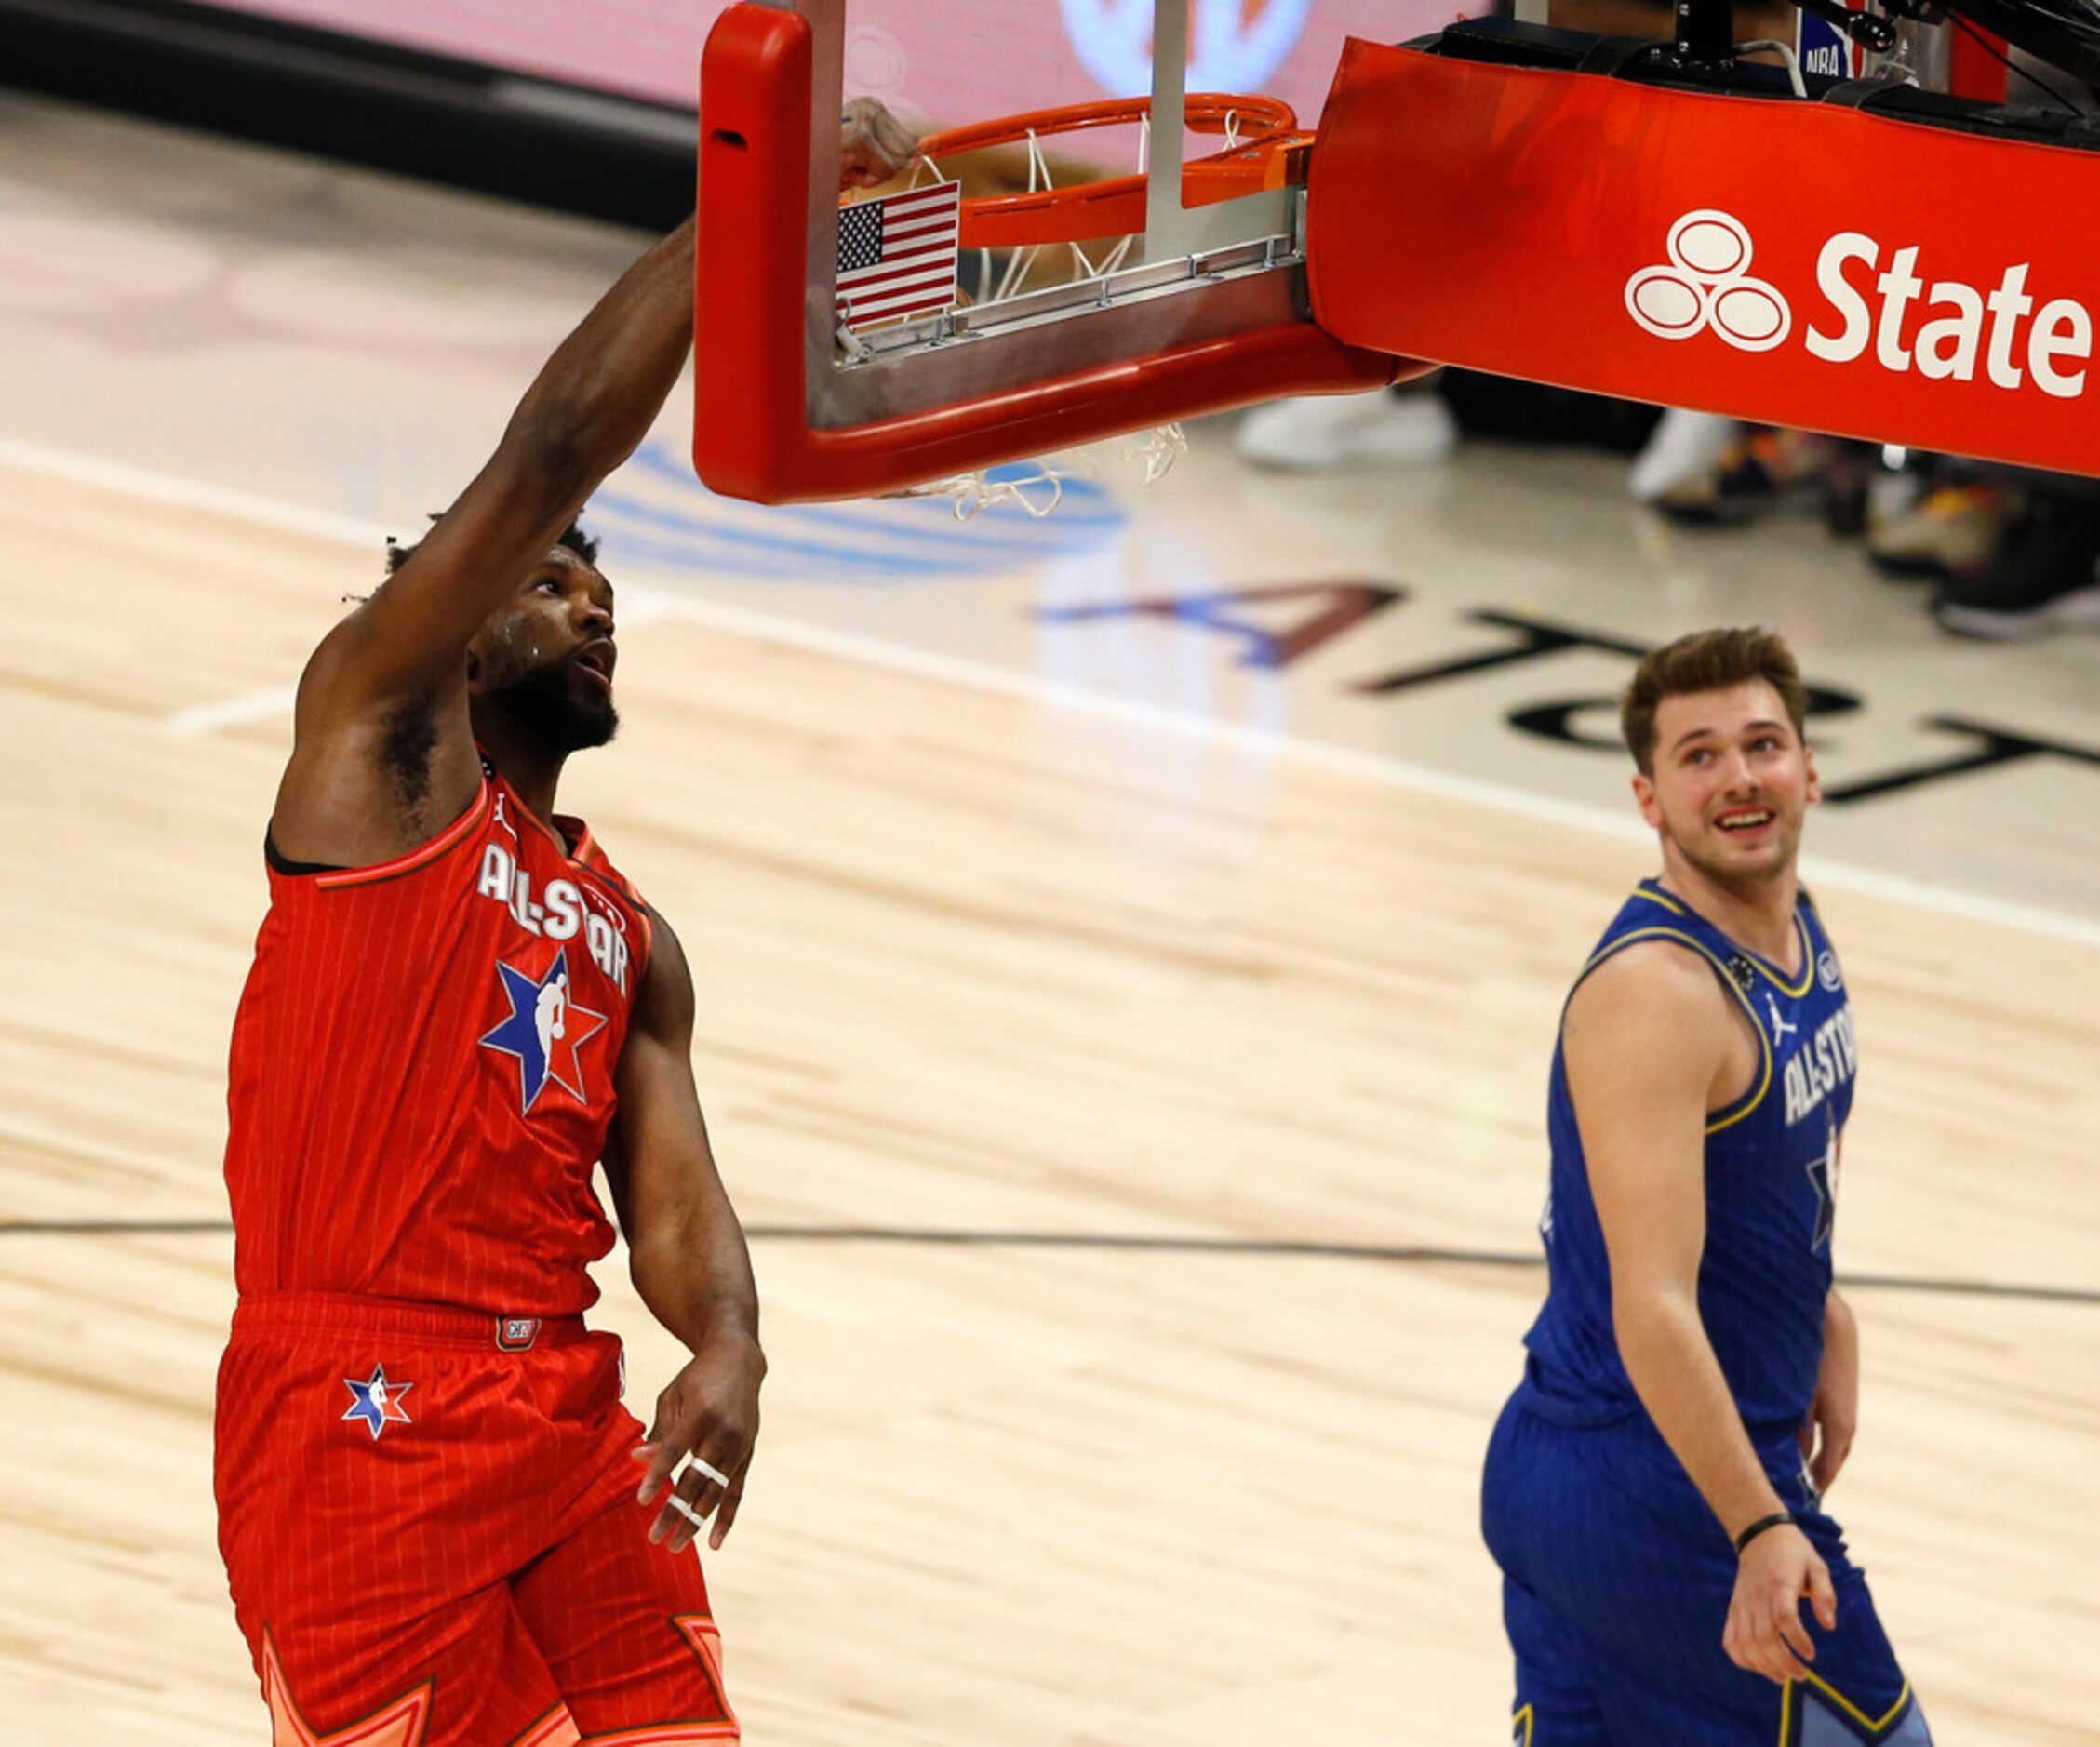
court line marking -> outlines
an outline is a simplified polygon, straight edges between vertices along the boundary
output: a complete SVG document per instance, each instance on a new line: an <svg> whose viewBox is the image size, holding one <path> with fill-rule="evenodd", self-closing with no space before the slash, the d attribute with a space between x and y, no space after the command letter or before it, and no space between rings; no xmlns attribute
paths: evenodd
<svg viewBox="0 0 2100 1747"><path fill-rule="evenodd" d="M296 684L258 690L206 704L187 707L163 715L159 725L163 731L181 737L200 737L229 728L289 715L296 702ZM652 599L635 601L631 592L622 611L621 623L622 630L679 616L665 604Z"/></svg>
<svg viewBox="0 0 2100 1747"><path fill-rule="evenodd" d="M179 736L201 736L256 721L272 719L290 713L296 701L297 686L285 686L242 695L227 700L176 711L161 718L162 730Z"/></svg>
<svg viewBox="0 0 2100 1747"><path fill-rule="evenodd" d="M1195 1235L942 1228L752 1224L742 1229L751 1241L902 1244L958 1247L1012 1247L1358 1260L1400 1264L1472 1266L1533 1271L1546 1265L1544 1253L1284 1238L1246 1238ZM1845 1287L2100 1306L2100 1288L1931 1277L1919 1275L1839 1273L1835 1280ZM232 1234L230 1220L0 1220L0 1235L138 1235Z"/></svg>
<svg viewBox="0 0 2100 1747"><path fill-rule="evenodd" d="M629 582L624 623L679 620L826 656L1132 724L1268 758L1283 757L1384 785L1627 841L1651 842L1653 835L1634 818L1483 780L1459 776L1418 764L1089 690L1041 677L721 603L695 599L661 585ZM387 534L381 527L313 508L18 439L0 437L0 464L177 507L379 552ZM2100 948L2100 919L1810 856L1803 862L1812 884L2053 940ZM275 687L171 713L160 722L165 732L196 736L283 713L290 706L291 687Z"/></svg>

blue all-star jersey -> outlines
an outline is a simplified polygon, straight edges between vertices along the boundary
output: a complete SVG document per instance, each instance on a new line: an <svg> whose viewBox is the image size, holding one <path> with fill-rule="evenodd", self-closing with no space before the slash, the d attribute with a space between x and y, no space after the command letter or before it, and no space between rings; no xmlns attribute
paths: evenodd
<svg viewBox="0 0 2100 1747"><path fill-rule="evenodd" d="M1697 1294L1705 1327L1740 1412L1752 1430L1799 1423L1811 1405L1821 1360L1841 1133L1851 1107L1857 1060L1854 1025L1839 962L1805 892L1795 911L1799 950L1795 975L1739 945L1652 880L1638 887L1592 953L1575 984L1614 954L1641 941L1667 940L1708 962L1723 993L1748 1015L1759 1041L1760 1070L1746 1095L1707 1117L1705 1149L1706 1234ZM1548 1300L1525 1340L1530 1355L1520 1398L1530 1410L1566 1424L1599 1425L1643 1412L1614 1340L1607 1257L1560 1048L1556 1045L1549 1091L1550 1190L1541 1226L1549 1269Z"/></svg>

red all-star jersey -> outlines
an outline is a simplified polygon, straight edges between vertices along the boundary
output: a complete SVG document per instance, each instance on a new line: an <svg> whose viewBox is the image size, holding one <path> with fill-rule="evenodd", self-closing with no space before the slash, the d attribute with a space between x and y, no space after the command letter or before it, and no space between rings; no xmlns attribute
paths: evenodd
<svg viewBox="0 0 2100 1747"><path fill-rule="evenodd" d="M590 1180L614 1110L613 1074L650 945L646 908L577 820L560 820L573 851L492 771L468 811L432 842L385 865L344 871L269 871L272 902L233 1027L226 1172L236 1234L235 1281L243 1295L286 1290L351 1293L546 1317L581 1312L597 1297L585 1267L610 1248L613 1234Z"/></svg>

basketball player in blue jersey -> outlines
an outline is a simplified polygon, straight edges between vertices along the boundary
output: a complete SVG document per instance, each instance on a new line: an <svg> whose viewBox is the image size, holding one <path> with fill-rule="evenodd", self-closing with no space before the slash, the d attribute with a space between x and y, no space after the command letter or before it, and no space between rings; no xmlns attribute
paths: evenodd
<svg viewBox="0 0 2100 1747"><path fill-rule="evenodd" d="M1832 1285L1831 1245L1840 1144L1857 1069L1853 1025L1839 963L1795 871L1799 835L1819 784L1803 732L1805 695L1793 657L1776 634L1731 629L1681 638L1640 664L1621 710L1640 812L1660 837L1663 873L1637 887L1580 972L1562 1016L1549 1094L1550 1192L1543 1222L1549 1297L1529 1334L1526 1373L1493 1433L1484 1481L1484 1535L1505 1575L1505 1618L1517 1661L1516 1747L1926 1747L1932 1737L1822 1498L1843 1466L1856 1425L1858 1367L1853 1316Z"/></svg>

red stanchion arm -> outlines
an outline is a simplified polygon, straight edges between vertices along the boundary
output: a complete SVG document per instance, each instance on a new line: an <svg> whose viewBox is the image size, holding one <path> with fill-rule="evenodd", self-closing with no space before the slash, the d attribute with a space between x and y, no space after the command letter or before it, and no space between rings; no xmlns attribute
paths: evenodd
<svg viewBox="0 0 2100 1747"><path fill-rule="evenodd" d="M2086 300L2100 290L2100 229L2076 220L2100 202L2100 153L1983 137L1807 102L1669 90L1585 74L1492 66L1352 40L1345 49L1320 123L1308 177L1308 272L1315 319L1342 341L1582 390L1933 450L2100 474L2100 420L2093 415L2094 319Z"/></svg>

